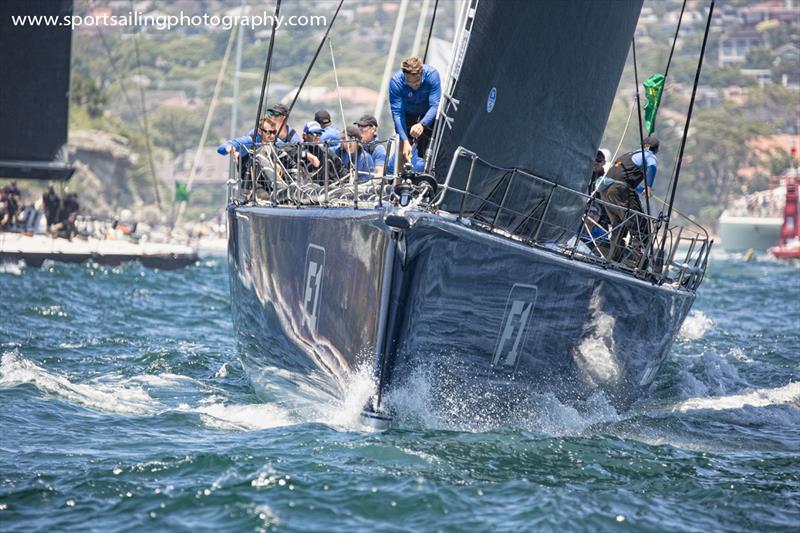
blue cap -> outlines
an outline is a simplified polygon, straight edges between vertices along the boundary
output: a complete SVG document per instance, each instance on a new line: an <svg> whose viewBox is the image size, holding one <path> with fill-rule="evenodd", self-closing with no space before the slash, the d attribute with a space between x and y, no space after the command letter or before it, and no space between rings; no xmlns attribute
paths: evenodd
<svg viewBox="0 0 800 533"><path fill-rule="evenodd" d="M304 133L310 133L316 135L321 134L324 130L317 121L311 121L306 123L303 129Z"/></svg>

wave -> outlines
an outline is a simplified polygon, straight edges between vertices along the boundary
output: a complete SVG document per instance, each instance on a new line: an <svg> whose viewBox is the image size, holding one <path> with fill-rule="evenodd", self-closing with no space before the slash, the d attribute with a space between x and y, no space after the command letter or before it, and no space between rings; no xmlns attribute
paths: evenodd
<svg viewBox="0 0 800 533"><path fill-rule="evenodd" d="M300 422L294 419L291 413L274 404L231 404L218 403L194 408L185 405L179 406L178 411L188 411L200 414L201 420L206 426L214 428L227 430L250 431L295 425Z"/></svg>
<svg viewBox="0 0 800 533"><path fill-rule="evenodd" d="M696 310L692 310L683 323L679 332L679 337L686 340L697 340L701 338L710 330L714 322L700 311Z"/></svg>
<svg viewBox="0 0 800 533"><path fill-rule="evenodd" d="M47 370L37 365L32 361L13 352L5 352L0 363L0 386L11 387L26 384L31 384L41 391L98 410L121 414L137 415L152 413L158 410L159 402L154 399L140 385L128 385L119 382L105 383L96 382L86 383L75 383L65 376Z"/></svg>
<svg viewBox="0 0 800 533"><path fill-rule="evenodd" d="M773 405L792 404L800 408L800 382L790 382L789 384L776 388L764 388L731 395L690 398L679 402L670 409L674 412L685 412L699 410L727 410L740 409L746 406L755 407L764 407Z"/></svg>

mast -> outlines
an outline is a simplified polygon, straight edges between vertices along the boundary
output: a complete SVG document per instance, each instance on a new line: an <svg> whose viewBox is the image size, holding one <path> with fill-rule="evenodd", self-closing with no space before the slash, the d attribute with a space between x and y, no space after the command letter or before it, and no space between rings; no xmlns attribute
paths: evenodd
<svg viewBox="0 0 800 533"><path fill-rule="evenodd" d="M379 89L379 95L373 115L381 124L381 112L384 107L388 92L388 86L391 78L395 63L397 50L408 5L408 0L401 0L397 18L388 55Z"/></svg>

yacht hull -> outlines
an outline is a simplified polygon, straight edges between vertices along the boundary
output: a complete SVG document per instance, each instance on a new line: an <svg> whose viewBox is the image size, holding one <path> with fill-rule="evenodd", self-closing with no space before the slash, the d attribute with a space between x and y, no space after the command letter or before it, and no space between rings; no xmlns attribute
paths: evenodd
<svg viewBox="0 0 800 533"><path fill-rule="evenodd" d="M347 380L358 366L366 366L375 376L381 399L423 380L434 402L444 408L458 404L460 413L503 411L534 393L551 392L564 399L584 398L600 390L617 404L626 404L640 396L653 380L693 302L694 293L661 286L570 259L559 252L524 245L507 238L472 229L450 218L421 212L399 213L382 210L246 207L229 208L229 256L233 317L243 363L256 388L275 402L314 391L341 397Z"/></svg>

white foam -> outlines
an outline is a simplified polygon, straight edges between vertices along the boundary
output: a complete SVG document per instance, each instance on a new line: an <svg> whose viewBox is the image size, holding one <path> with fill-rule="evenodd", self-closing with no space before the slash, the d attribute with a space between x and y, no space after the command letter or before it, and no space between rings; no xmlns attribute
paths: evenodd
<svg viewBox="0 0 800 533"><path fill-rule="evenodd" d="M222 364L218 371L215 373L214 377L217 378L227 377L229 374L229 370L230 368L227 362Z"/></svg>
<svg viewBox="0 0 800 533"><path fill-rule="evenodd" d="M794 404L800 407L800 382L792 382L782 387L758 389L748 392L733 395L695 398L682 401L673 407L671 411L686 412L696 410L722 410L739 409L745 406L761 407L784 404Z"/></svg>
<svg viewBox="0 0 800 533"><path fill-rule="evenodd" d="M549 435L558 436L567 436L581 434L587 431L594 425L619 421L622 417L610 403L605 395L601 393L596 393L586 400L569 405L563 403L551 394L538 395L531 398L532 401L525 416L526 420L520 425L528 430L544 432Z"/></svg>
<svg viewBox="0 0 800 533"><path fill-rule="evenodd" d="M581 434L597 424L617 421L622 418L602 393L595 394L586 400L569 404L563 403L551 393L533 394L499 410L494 414L481 411L480 397L478 403L465 401L473 393L460 389L454 390L448 396L435 400L429 374L418 368L405 383L388 394L385 401L395 415L395 422L401 426L422 427L428 429L442 429L469 432L482 432L511 427L560 436Z"/></svg>
<svg viewBox="0 0 800 533"><path fill-rule="evenodd" d="M199 413L204 424L210 427L229 430L259 430L294 425L298 423L289 412L274 404L225 404L220 403L188 409L185 405L181 410L187 410Z"/></svg>
<svg viewBox="0 0 800 533"><path fill-rule="evenodd" d="M32 384L42 391L98 410L122 414L145 414L155 412L160 405L143 388L119 383L75 383L63 375L43 369L30 360L12 352L5 352L0 365L0 386L11 387L23 384Z"/></svg>
<svg viewBox="0 0 800 533"><path fill-rule="evenodd" d="M201 383L191 377L170 373L164 373L162 374L144 374L135 376L122 380L124 383L137 383L145 385L151 388L173 388L177 386L195 385L200 387Z"/></svg>
<svg viewBox="0 0 800 533"><path fill-rule="evenodd" d="M686 340L696 340L703 337L713 325L713 321L701 312L696 310L692 310L683 323L679 333L680 337Z"/></svg>
<svg viewBox="0 0 800 533"><path fill-rule="evenodd" d="M12 275L21 276L25 265L24 261L19 261L17 262L6 262L0 263L0 274L8 274Z"/></svg>
<svg viewBox="0 0 800 533"><path fill-rule="evenodd" d="M367 365L361 365L349 376L344 384L342 397L340 401L333 400L320 406L319 413L319 422L342 428L361 430L365 429L360 420L360 416L364 407L376 390L376 383L373 377L371 368Z"/></svg>

